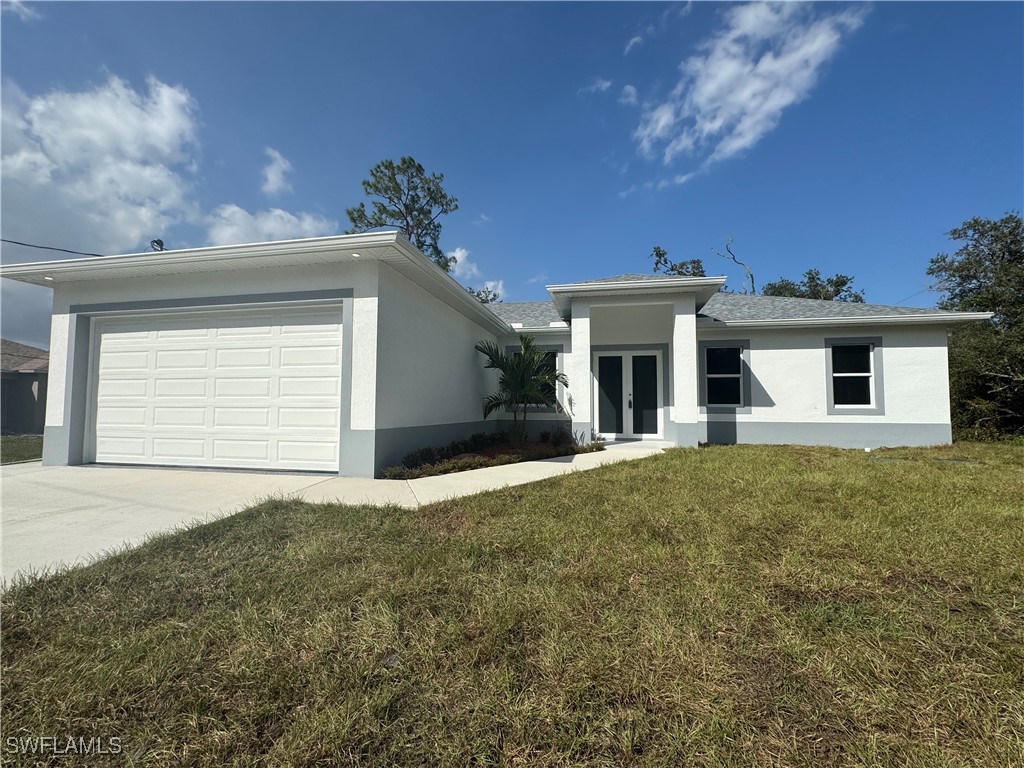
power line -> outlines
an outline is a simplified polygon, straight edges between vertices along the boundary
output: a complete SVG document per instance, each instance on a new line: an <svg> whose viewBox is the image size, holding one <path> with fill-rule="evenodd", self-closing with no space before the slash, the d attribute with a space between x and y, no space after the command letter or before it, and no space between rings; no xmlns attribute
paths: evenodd
<svg viewBox="0 0 1024 768"><path fill-rule="evenodd" d="M103 254L91 253L83 252L61 248L39 245L0 238L2 242L26 247L49 250L62 252L77 255L103 257Z"/></svg>
<svg viewBox="0 0 1024 768"><path fill-rule="evenodd" d="M899 306L903 304L903 302L907 301L923 293L934 290L931 286L928 286L907 297L896 302L895 306Z"/></svg>

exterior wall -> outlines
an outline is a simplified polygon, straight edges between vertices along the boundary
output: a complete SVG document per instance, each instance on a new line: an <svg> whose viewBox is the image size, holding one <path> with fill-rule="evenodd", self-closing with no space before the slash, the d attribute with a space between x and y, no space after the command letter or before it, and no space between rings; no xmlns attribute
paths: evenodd
<svg viewBox="0 0 1024 768"><path fill-rule="evenodd" d="M0 427L4 434L41 434L44 426L47 394L47 372L31 373L4 372L2 376L3 382L3 400L0 415Z"/></svg>
<svg viewBox="0 0 1024 768"><path fill-rule="evenodd" d="M749 400L743 409L700 407L700 439L707 442L830 445L840 447L867 447L942 444L951 441L946 335L945 328L924 326L824 326L811 329L750 330L746 329L698 329L698 341L749 340ZM880 337L881 372L875 371L877 393L882 399L878 414L830 414L828 404L827 350L825 339Z"/></svg>
<svg viewBox="0 0 1024 768"><path fill-rule="evenodd" d="M623 346L633 344L670 343L672 339L673 323L673 301L669 301L655 304L651 302L611 304L604 302L591 301L591 345L600 347Z"/></svg>
<svg viewBox="0 0 1024 768"><path fill-rule="evenodd" d="M482 340L498 341L494 335L387 266L380 267L377 325L376 439L376 464L378 468L396 464L410 451L427 446L441 445L477 432L494 430L496 423L494 416L485 422L482 415L482 398L493 391L496 377L484 369L482 356L473 347Z"/></svg>

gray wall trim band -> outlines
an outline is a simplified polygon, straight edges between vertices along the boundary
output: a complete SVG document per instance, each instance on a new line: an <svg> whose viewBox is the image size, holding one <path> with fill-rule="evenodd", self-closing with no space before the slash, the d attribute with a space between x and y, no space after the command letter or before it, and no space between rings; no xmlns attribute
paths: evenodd
<svg viewBox="0 0 1024 768"><path fill-rule="evenodd" d="M388 428L376 430L375 443L375 461L377 470L400 464L405 455L417 449L428 447L443 447L456 440L460 440L479 432L494 433L499 422L495 420Z"/></svg>
<svg viewBox="0 0 1024 768"><path fill-rule="evenodd" d="M879 335L870 337L824 337L826 371L827 413L831 415L884 415L884 383L882 353L883 339ZM871 345L874 405L867 407L835 406L834 401L832 361L831 347L835 345L852 345L855 344L866 344Z"/></svg>
<svg viewBox="0 0 1024 768"><path fill-rule="evenodd" d="M43 435L43 442L42 465L47 466L66 466L68 462L68 428L64 426L44 426Z"/></svg>
<svg viewBox="0 0 1024 768"><path fill-rule="evenodd" d="M682 447L697 447L700 441L700 424L693 422L672 422L674 434L671 441Z"/></svg>
<svg viewBox="0 0 1024 768"><path fill-rule="evenodd" d="M953 440L949 423L851 423L749 422L723 420L699 422L701 442L720 444L786 444L828 446L843 448L875 448L885 446L924 446L948 444Z"/></svg>
<svg viewBox="0 0 1024 768"><path fill-rule="evenodd" d="M706 340L698 341L698 355L699 413L750 414L752 397L750 355L750 339L735 339L733 340ZM741 384L744 406L707 405L707 396L706 349L720 347L739 347L741 351Z"/></svg>
<svg viewBox="0 0 1024 768"><path fill-rule="evenodd" d="M353 289L328 289L307 291L215 296L204 297L150 300L71 305L69 311L73 313L88 313L144 310L151 309L182 309L249 304L294 302L353 298Z"/></svg>

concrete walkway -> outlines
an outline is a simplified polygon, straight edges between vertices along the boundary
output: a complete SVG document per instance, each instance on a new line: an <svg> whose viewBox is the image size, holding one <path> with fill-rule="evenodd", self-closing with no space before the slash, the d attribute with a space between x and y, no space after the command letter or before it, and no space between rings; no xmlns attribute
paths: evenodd
<svg viewBox="0 0 1024 768"><path fill-rule="evenodd" d="M380 480L306 474L262 473L106 466L44 467L38 462L0 467L0 555L0 577L5 581L21 571L42 571L89 561L123 545L137 545L153 534L190 524L209 521L240 511L267 497L281 495L313 502L336 502L348 504L392 504L411 509L437 501L532 482L570 472L591 469L604 464L658 454L667 443L624 443L610 445L606 451L482 469L410 481Z"/></svg>

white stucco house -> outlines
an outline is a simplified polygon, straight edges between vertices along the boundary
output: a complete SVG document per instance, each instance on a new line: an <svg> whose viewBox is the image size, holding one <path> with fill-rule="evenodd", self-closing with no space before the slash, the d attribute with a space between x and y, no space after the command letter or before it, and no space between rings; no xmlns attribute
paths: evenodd
<svg viewBox="0 0 1024 768"><path fill-rule="evenodd" d="M504 427L503 418L482 419L481 399L496 386L474 346L481 339L516 348L518 334L530 334L551 351L570 383L558 393L574 431L589 438L654 439L684 446L711 443L790 443L852 447L942 444L951 440L946 341L950 324L988 319L988 314L722 294L723 277L687 278L637 274L549 286L550 301L483 305L396 232L387 232L3 266L3 277L54 289L43 463L54 465L100 463L320 471L367 477L414 449ZM553 413L530 415L535 430L566 416Z"/></svg>

